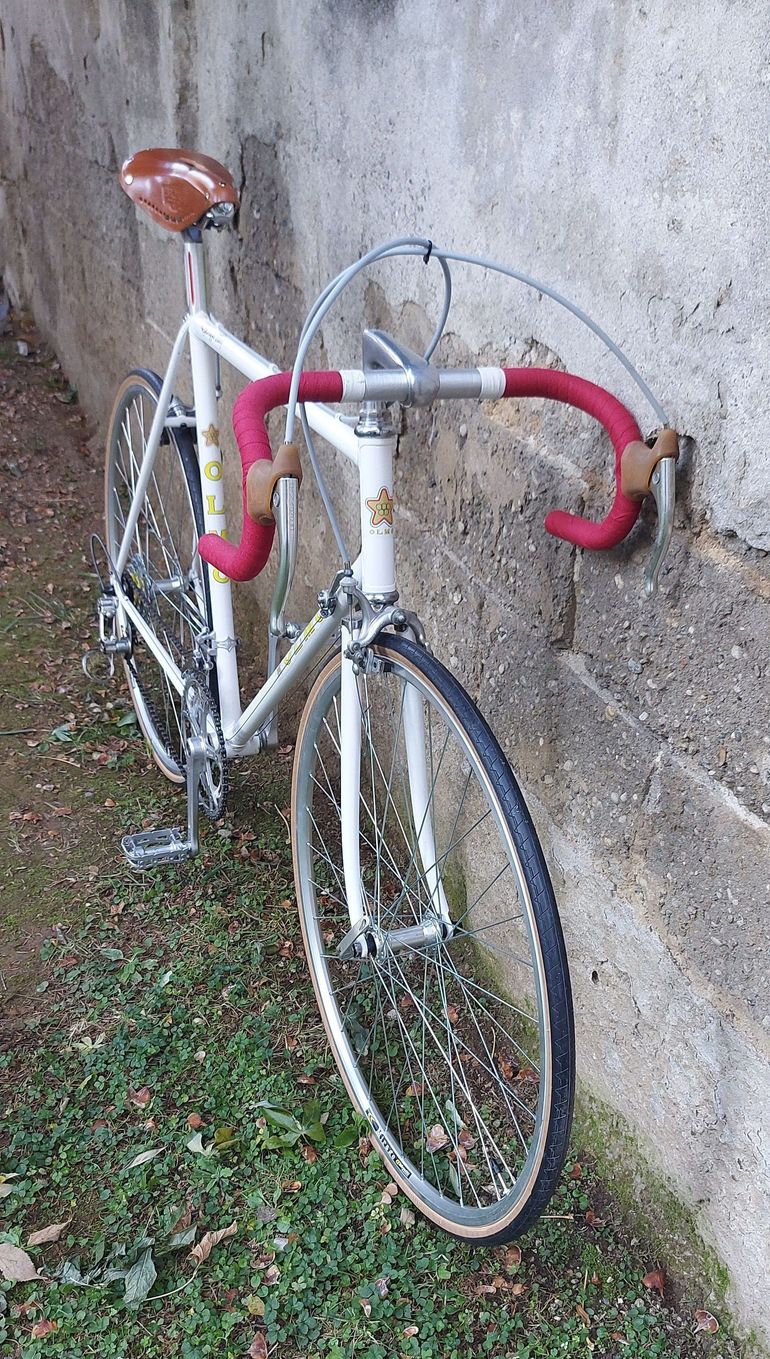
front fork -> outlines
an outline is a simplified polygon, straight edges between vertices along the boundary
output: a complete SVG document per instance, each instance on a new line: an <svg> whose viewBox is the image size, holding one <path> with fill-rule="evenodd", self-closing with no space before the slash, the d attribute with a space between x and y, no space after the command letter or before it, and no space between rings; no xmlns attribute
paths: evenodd
<svg viewBox="0 0 770 1359"><path fill-rule="evenodd" d="M401 723L407 766L411 817L415 837L414 862L406 871L420 872L428 891L423 911L408 925L390 929L382 926L377 900L367 893L361 874L361 844L364 833L379 853L386 847L380 839L381 827L372 824L372 816L387 822L392 794L384 780L392 765L392 751L378 761L375 743L377 714L369 709L377 704L377 672L382 659L368 647L364 649L354 640L348 643L343 634L340 729L340 756L341 778L340 803L343 875L351 927L338 947L339 956L346 958L374 956L438 943L449 938L453 929L437 856L431 803L434 789L429 779L426 751L426 717L423 702L415 686L406 685ZM365 762L373 781L363 800L361 794L361 762ZM409 898L416 899L404 882L404 915L409 915ZM378 799L374 790L381 781L382 799ZM385 863L386 870L396 868L395 862ZM372 683L364 684L363 675L370 675Z"/></svg>
<svg viewBox="0 0 770 1359"><path fill-rule="evenodd" d="M393 536L392 468L396 437L387 409L377 402L364 403L356 430L359 454L361 540L361 589L350 582L340 585L358 611L347 630L343 627L340 732L342 870L351 927L339 947L341 957L361 957L446 939L451 931L451 921L437 857L431 805L433 790L428 777L424 704L415 685L406 684L403 712L403 736L407 763L410 807L416 842L413 853L428 889L428 900L421 918L400 929L381 929L377 904L368 898L361 876L361 840L368 811L386 821L392 792L384 782L390 759L380 768L371 749L376 738L365 702L376 701L377 678L366 688L362 676L370 669L375 673L382 660L370 649L376 637L387 625L410 630L418 643L425 644L424 633L417 617L397 606ZM369 763L372 784L370 809L364 808L361 797L361 760ZM376 806L375 786L382 779L385 807ZM379 827L367 825L367 833L380 851Z"/></svg>

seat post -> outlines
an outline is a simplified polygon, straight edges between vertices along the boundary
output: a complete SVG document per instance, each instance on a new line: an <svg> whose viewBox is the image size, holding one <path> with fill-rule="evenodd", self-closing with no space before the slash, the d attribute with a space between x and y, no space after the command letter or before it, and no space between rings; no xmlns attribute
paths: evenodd
<svg viewBox="0 0 770 1359"><path fill-rule="evenodd" d="M208 311L205 271L204 247L200 227L194 226L183 231L185 266L185 280L188 309L191 314L197 311Z"/></svg>

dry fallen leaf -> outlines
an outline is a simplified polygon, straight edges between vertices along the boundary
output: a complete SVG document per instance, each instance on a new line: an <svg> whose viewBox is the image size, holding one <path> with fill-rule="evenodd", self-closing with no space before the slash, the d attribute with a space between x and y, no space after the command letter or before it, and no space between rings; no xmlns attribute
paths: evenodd
<svg viewBox="0 0 770 1359"><path fill-rule="evenodd" d="M302 1183L297 1180L286 1180L281 1184L282 1191L288 1193L298 1193L302 1187Z"/></svg>
<svg viewBox="0 0 770 1359"><path fill-rule="evenodd" d="M651 1290L657 1291L662 1298L664 1296L665 1286L665 1275L663 1269L657 1269L649 1272L644 1276L642 1281L644 1286Z"/></svg>
<svg viewBox="0 0 770 1359"><path fill-rule="evenodd" d="M575 1162L572 1167L570 1175L570 1179L577 1180L581 1178L583 1173L583 1168L581 1163Z"/></svg>
<svg viewBox="0 0 770 1359"><path fill-rule="evenodd" d="M194 1246L190 1252L190 1258L194 1258L199 1266L210 1256L213 1249L223 1240L234 1235L237 1230L237 1222L233 1221L228 1227L215 1232L208 1232L202 1237L201 1241Z"/></svg>
<svg viewBox="0 0 770 1359"><path fill-rule="evenodd" d="M410 1209L405 1206L403 1206L400 1211L400 1221L403 1226L410 1228L415 1224L415 1214Z"/></svg>
<svg viewBox="0 0 770 1359"><path fill-rule="evenodd" d="M404 1338L413 1338L419 1334L419 1328L415 1325L411 1325L403 1329L402 1334Z"/></svg>
<svg viewBox="0 0 770 1359"><path fill-rule="evenodd" d="M367 1166L368 1158L372 1150L372 1143L368 1136L364 1136L359 1139L358 1150L359 1159L363 1167Z"/></svg>
<svg viewBox="0 0 770 1359"><path fill-rule="evenodd" d="M518 1246L512 1245L506 1249L503 1255L503 1265L506 1270L510 1270L517 1267L521 1262L522 1255L521 1250Z"/></svg>
<svg viewBox="0 0 770 1359"><path fill-rule="evenodd" d="M41 1305L34 1297L33 1299L20 1303L14 1308L14 1312L23 1320L41 1310Z"/></svg>
<svg viewBox="0 0 770 1359"><path fill-rule="evenodd" d="M130 1170L147 1163L162 1153L163 1148L156 1148L138 1154L124 1169Z"/></svg>
<svg viewBox="0 0 770 1359"><path fill-rule="evenodd" d="M369 1300L365 1298L358 1298L359 1304L368 1319L371 1315L371 1304Z"/></svg>
<svg viewBox="0 0 770 1359"><path fill-rule="evenodd" d="M144 1109L150 1101L151 1097L151 1092L148 1086L144 1086L137 1090L128 1089L128 1094L129 1102L139 1108Z"/></svg>
<svg viewBox="0 0 770 1359"><path fill-rule="evenodd" d="M193 1131L198 1130L204 1126L204 1120L199 1114L194 1112L189 1115L186 1121L189 1129Z"/></svg>
<svg viewBox="0 0 770 1359"><path fill-rule="evenodd" d="M39 1278L38 1272L31 1258L22 1249L7 1243L0 1243L0 1274L7 1280L19 1282L25 1282Z"/></svg>
<svg viewBox="0 0 770 1359"><path fill-rule="evenodd" d="M301 1153L303 1157L308 1164L314 1164L318 1159L318 1154L315 1148L310 1144L304 1144L301 1149Z"/></svg>
<svg viewBox="0 0 770 1359"><path fill-rule="evenodd" d="M261 1331L256 1333L247 1352L248 1359L267 1359L268 1352L266 1339L264 1332Z"/></svg>
<svg viewBox="0 0 770 1359"><path fill-rule="evenodd" d="M422 1082L415 1082L408 1086L405 1093L407 1097L419 1097L423 1095L425 1090L425 1084Z"/></svg>
<svg viewBox="0 0 770 1359"><path fill-rule="evenodd" d="M62 1233L72 1220L71 1216L65 1222L54 1224L32 1233L27 1240L27 1245L31 1247L57 1241Z"/></svg>
<svg viewBox="0 0 770 1359"><path fill-rule="evenodd" d="M279 1267L273 1264L266 1271L263 1277L264 1285L271 1286L277 1282L280 1277L280 1271Z"/></svg>
<svg viewBox="0 0 770 1359"><path fill-rule="evenodd" d="M380 1298L383 1299L388 1295L390 1280L388 1276L382 1276L375 1281L375 1288Z"/></svg>
<svg viewBox="0 0 770 1359"><path fill-rule="evenodd" d="M428 1151L432 1153L439 1151L449 1144L449 1138L444 1128L437 1124L432 1126L427 1135L425 1144Z"/></svg>
<svg viewBox="0 0 770 1359"><path fill-rule="evenodd" d="M58 1330L58 1324L55 1320L42 1319L34 1324L31 1333L31 1338L42 1338L55 1331Z"/></svg>
<svg viewBox="0 0 770 1359"><path fill-rule="evenodd" d="M585 1308L579 1302L575 1309L577 1314L587 1327L590 1325L590 1318Z"/></svg>
<svg viewBox="0 0 770 1359"><path fill-rule="evenodd" d="M172 1237L182 1232L187 1230L190 1226L192 1218L192 1207L188 1204L168 1232L168 1236Z"/></svg>
<svg viewBox="0 0 770 1359"><path fill-rule="evenodd" d="M719 1329L719 1322L711 1313L703 1309L697 1309L694 1314L696 1323L693 1333L702 1331L710 1333L716 1333Z"/></svg>

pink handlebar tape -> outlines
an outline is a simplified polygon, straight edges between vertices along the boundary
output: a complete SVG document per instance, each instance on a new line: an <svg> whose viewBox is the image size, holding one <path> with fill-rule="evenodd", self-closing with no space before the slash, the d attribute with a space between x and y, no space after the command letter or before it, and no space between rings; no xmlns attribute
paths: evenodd
<svg viewBox="0 0 770 1359"><path fill-rule="evenodd" d="M613 504L605 518L598 522L560 510L550 511L545 520L545 528L549 533L579 546L594 550L607 550L619 544L632 528L639 514L641 503L624 495L620 488L620 470L623 451L630 442L642 439L639 427L630 412L614 397L602 388L577 376L554 370L535 368L505 369L505 396L540 397L571 405L594 417L602 424L614 447L616 490Z"/></svg>
<svg viewBox="0 0 770 1359"><path fill-rule="evenodd" d="M285 371L254 382L241 392L234 405L232 423L242 463L243 526L240 543L234 544L215 534L204 534L199 541L200 557L232 580L246 581L255 578L266 564L274 538L274 525L265 526L256 523L248 516L246 508L246 480L249 469L256 461L273 457L265 422L268 412L288 401L292 374ZM343 380L338 372L305 372L300 379L298 401L336 402L342 400Z"/></svg>
<svg viewBox="0 0 770 1359"><path fill-rule="evenodd" d="M574 406L599 421L610 438L615 452L616 493L607 516L599 523L561 510L550 511L544 523L548 533L585 548L601 551L616 546L629 533L638 516L642 503L625 496L620 487L621 454L630 442L642 439L634 417L615 397L593 383L564 372L539 368L502 369L505 378L504 397L539 397ZM272 458L266 423L267 413L288 401L292 374L286 371L256 381L242 391L235 403L232 423L242 463L243 526L240 543L234 544L213 533L202 535L198 550L204 561L235 581L247 581L259 574L268 560L275 528L255 523L246 512L246 477L251 466L258 460ZM310 372L300 378L298 401L339 402L343 395L343 380L340 372Z"/></svg>

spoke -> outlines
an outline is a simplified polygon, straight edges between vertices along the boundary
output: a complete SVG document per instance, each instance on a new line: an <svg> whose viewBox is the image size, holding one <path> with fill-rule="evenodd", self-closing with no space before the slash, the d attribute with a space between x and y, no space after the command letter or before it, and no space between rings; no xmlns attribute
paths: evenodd
<svg viewBox="0 0 770 1359"><path fill-rule="evenodd" d="M535 1154L545 1092L537 1077L544 1060L539 964L530 947L533 919L514 836L486 779L486 763L443 699L411 678L410 667L397 660L381 674L363 673L356 682L362 733L357 824L363 903L378 947L365 959L341 959L335 949L350 926L341 849L341 728L339 679L330 680L303 765L304 806L299 805L307 919L317 921L311 933L311 968L344 1039L339 1055L364 1109L375 1109L393 1146L411 1163L415 1194L444 1203L450 1222L461 1210L491 1224L511 1221L520 1188L516 1182L528 1157ZM455 918L452 936L408 945L393 932L434 921L445 891ZM431 1152L426 1140L431 1126L439 1122L447 1140L439 1153ZM497 994L497 968L504 975L512 979L511 1000ZM515 1077L526 1065L533 1073L519 1082Z"/></svg>
<svg viewBox="0 0 770 1359"><path fill-rule="evenodd" d="M407 1042L409 1048L416 1058L417 1052L412 1037L400 1011L395 993L389 987L386 978L386 974L395 982L392 974L388 974L383 971L378 971L391 1001L394 1014ZM421 1083L425 1084L428 1088L432 1097L438 1118L442 1120L442 1127L445 1116L445 1111L434 1089L424 1063L420 1068ZM423 1120L421 1143L425 1144L426 1126L426 1120ZM434 1153L429 1152L433 1161L434 1173L436 1173L436 1162ZM423 1146L422 1151L423 1155L427 1147ZM402 1150L408 1154L402 1144Z"/></svg>
<svg viewBox="0 0 770 1359"><path fill-rule="evenodd" d="M463 912L454 923L454 930L456 931L462 927L462 922L486 895L497 883L506 871L510 870L510 862L507 860L503 867L474 900ZM511 921L524 918L520 912L518 916L509 917L507 921ZM474 931L466 930L464 931L466 934L481 932L478 930ZM489 926L484 926L479 929L484 929L489 928Z"/></svg>
<svg viewBox="0 0 770 1359"><path fill-rule="evenodd" d="M488 1134L489 1140L508 1171L513 1185L516 1178L507 1163L505 1156L482 1116L468 1087L464 1072L458 1058L457 1078L479 1129L483 1129ZM439 1025L442 1021L426 1003L421 1008L421 1015L440 1057L444 1059L447 1065L451 1065L451 1056L448 1050L443 1048L430 1021L433 1018ZM420 1006L404 977L403 986L407 994L411 995L416 1005ZM482 1143L485 1157L494 1183L494 1173L488 1158L486 1144ZM478 1057L460 1039L460 1044L478 1061ZM439 1109L443 1127L446 1120L446 1110ZM397 961L394 957L395 963L403 978L403 973ZM484 1069L482 1062L478 1063Z"/></svg>
<svg viewBox="0 0 770 1359"><path fill-rule="evenodd" d="M131 540L144 578L136 602L164 650L181 670L190 663L196 638L209 627L206 600L195 570L197 535L193 505L178 444L172 437L170 443L159 446ZM122 537L128 515L146 459L149 428L157 408L157 398L141 387L130 390L113 426L111 532L117 540ZM141 697L153 732L153 744L178 764L184 760L182 698L147 646L142 644L134 669L136 695ZM178 592L157 590L154 582L178 578L182 586Z"/></svg>
<svg viewBox="0 0 770 1359"><path fill-rule="evenodd" d="M486 1074L493 1076L500 1087L506 1091L528 1116L532 1117L531 1110L516 1093L498 1070L493 1065L487 1066L472 1049L462 1039L458 1039L460 1044ZM474 1001L478 1006L502 1034L506 1041L514 1046L525 1059L526 1064L531 1065L539 1076L539 1071L530 1055L513 1036L504 1027L481 1001ZM461 985L469 1014L471 1013L470 999L462 983L466 980L456 970L451 959L447 954L448 971L452 978ZM404 953L411 954L417 957L422 956L437 969L441 969L443 962L436 960L432 951L424 951L405 949ZM492 1055L485 1043L485 1049L493 1064ZM427 1013L433 1013L425 1001Z"/></svg>

